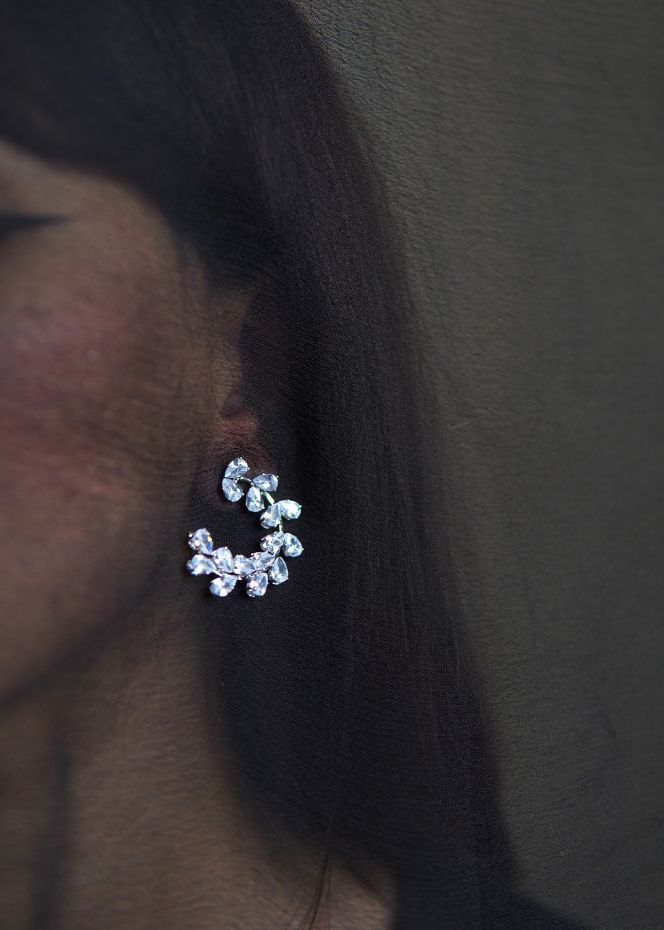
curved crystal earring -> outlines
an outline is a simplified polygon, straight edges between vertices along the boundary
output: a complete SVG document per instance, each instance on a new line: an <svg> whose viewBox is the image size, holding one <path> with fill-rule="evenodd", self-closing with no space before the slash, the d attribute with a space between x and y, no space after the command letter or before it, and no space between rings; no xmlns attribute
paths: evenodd
<svg viewBox="0 0 664 930"><path fill-rule="evenodd" d="M301 505L293 500L276 501L272 495L278 488L278 478L275 474L263 473L248 478L249 466L243 458L234 458L226 468L221 483L222 494L231 502L238 502L244 495L247 511L259 513L261 526L272 531L260 540L260 550L248 556L232 555L228 547L215 548L211 534L204 527L192 532L188 536L188 545L195 553L185 566L191 575L214 575L208 589L214 596L225 597L233 591L239 579L246 581L246 593L253 598L265 595L269 583L280 584L288 580L289 574L284 557L297 557L303 552L303 546L296 536L284 531L284 520L296 520L301 514Z"/></svg>

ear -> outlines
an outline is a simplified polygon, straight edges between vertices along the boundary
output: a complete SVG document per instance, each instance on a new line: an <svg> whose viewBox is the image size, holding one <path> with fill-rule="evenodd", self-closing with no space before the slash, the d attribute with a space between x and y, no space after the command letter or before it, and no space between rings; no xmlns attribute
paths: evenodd
<svg viewBox="0 0 664 930"><path fill-rule="evenodd" d="M212 319L218 315L222 321L219 330L210 340L210 333L203 334L206 346L209 392L209 428L206 447L195 478L195 494L199 501L207 500L213 508L224 504L218 490L221 471L230 460L240 454L257 467L272 470L273 463L260 438L260 425L256 412L250 406L245 392L239 348L242 329L246 324L253 296L252 292L237 292L221 297L208 295L208 299L215 305L202 308L203 318Z"/></svg>

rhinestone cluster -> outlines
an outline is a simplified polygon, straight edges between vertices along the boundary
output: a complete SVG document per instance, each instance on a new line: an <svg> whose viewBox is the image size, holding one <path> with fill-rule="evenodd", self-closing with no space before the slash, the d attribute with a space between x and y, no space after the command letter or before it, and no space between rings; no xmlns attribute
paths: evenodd
<svg viewBox="0 0 664 930"><path fill-rule="evenodd" d="M229 501L236 502L244 497L247 510L261 514L260 521L262 528L274 530L260 540L260 550L248 556L234 555L225 547L215 548L211 534L204 527L189 534L188 544L195 554L187 563L187 569L191 575L214 575L208 588L214 596L226 597L235 587L239 580L245 580L247 594L252 597L262 597L270 584L280 584L288 580L289 574L284 557L298 557L304 549L296 536L284 531L284 520L295 520L301 515L301 505L292 500L275 501L271 494L278 488L278 477L272 474L262 473L252 478L248 477L249 466L243 458L235 458L226 468L221 483L221 491Z"/></svg>

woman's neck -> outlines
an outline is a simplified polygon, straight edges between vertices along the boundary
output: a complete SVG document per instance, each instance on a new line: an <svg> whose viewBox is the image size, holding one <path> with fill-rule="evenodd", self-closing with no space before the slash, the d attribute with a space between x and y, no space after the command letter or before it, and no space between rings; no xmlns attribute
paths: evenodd
<svg viewBox="0 0 664 930"><path fill-rule="evenodd" d="M207 706L196 640L185 623L173 623L168 633L147 643L144 634L107 642L94 658L79 657L5 708L0 723L0 747L2 792L0 885L7 930L90 930L128 930L241 927L246 930L282 925L284 918L309 909L323 853L305 856L268 842L245 812L232 783L230 758L225 748L221 717ZM388 923L385 907L349 877L334 871L334 926L384 927Z"/></svg>

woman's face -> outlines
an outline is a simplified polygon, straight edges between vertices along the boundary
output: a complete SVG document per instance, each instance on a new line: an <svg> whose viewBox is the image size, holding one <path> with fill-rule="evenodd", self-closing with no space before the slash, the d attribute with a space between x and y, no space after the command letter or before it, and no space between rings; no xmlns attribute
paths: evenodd
<svg viewBox="0 0 664 930"><path fill-rule="evenodd" d="M160 216L122 185L47 164L4 144L0 146L0 212L50 220L3 235L0 250L0 695L29 683L82 642L88 634L153 603L173 599L182 583L177 561L187 529L186 512L192 481L210 493L216 477L208 463L210 446L219 436L219 409L234 380L233 337L240 320L240 307L228 301L226 318L234 321L222 352L213 352L201 302L212 300L193 261L185 261Z"/></svg>

